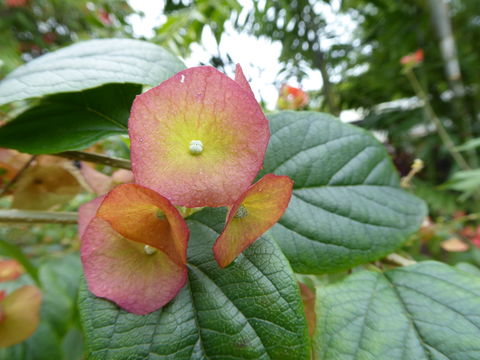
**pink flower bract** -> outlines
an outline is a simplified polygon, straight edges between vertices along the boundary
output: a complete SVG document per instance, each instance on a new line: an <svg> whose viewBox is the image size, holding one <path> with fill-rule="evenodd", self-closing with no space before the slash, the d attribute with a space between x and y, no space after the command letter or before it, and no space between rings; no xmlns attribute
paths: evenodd
<svg viewBox="0 0 480 360"><path fill-rule="evenodd" d="M239 66L235 81L211 67L197 67L185 70L175 75L158 86L136 97L132 108L129 123L132 166L136 183L150 188L162 194L174 204L190 207L221 206L232 204L249 186L261 168L269 138L268 122L255 98Z"/></svg>
<svg viewBox="0 0 480 360"><path fill-rule="evenodd" d="M261 179L247 190L229 209L224 230L215 243L213 248L215 259L221 267L226 267L242 252L280 219L287 207L291 197L293 185L293 181L288 176L279 176L271 174L267 174Z"/></svg>
<svg viewBox="0 0 480 360"><path fill-rule="evenodd" d="M81 236L81 255L85 275L89 289L94 295L111 300L129 312L141 315L157 310L173 299L187 280L186 251L189 232L186 224L179 212L166 198L147 188L134 184L125 184L116 187L102 199L93 201L82 206L80 210L79 229Z"/></svg>

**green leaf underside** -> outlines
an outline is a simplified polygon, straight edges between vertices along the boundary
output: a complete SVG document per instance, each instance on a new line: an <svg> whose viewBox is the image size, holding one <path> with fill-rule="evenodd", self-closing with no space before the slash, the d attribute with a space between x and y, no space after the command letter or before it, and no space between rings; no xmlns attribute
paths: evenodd
<svg viewBox="0 0 480 360"><path fill-rule="evenodd" d="M397 249L419 226L426 213L426 208L422 201L400 189L398 176L382 144L367 132L353 126L341 123L338 119L322 113L286 111L269 116L272 134L261 175L268 173L290 176L295 181L292 199L285 214L269 233L278 243L289 260L294 270L301 273L322 273L340 270L377 259Z"/></svg>
<svg viewBox="0 0 480 360"><path fill-rule="evenodd" d="M120 358L137 359L216 359L220 360L237 359L308 359L308 341L307 328L297 285L287 262L273 241L263 238L254 243L232 266L221 270L214 261L211 248L223 225L225 214L224 209L206 209L190 218L189 223L191 234L189 245L189 271L188 282L173 301L163 308L146 316L137 316L121 310L111 302L93 296L84 286L80 296L80 312L86 336L86 345L91 359L116 359Z"/></svg>
<svg viewBox="0 0 480 360"><path fill-rule="evenodd" d="M41 101L39 105L29 109L7 124L0 128L0 147L12 148L24 152L34 154L44 154L83 149L110 135L127 133L127 126L130 108L135 96L141 92L141 85L131 84L108 84L100 87L80 92L59 94L47 97Z"/></svg>
<svg viewBox="0 0 480 360"><path fill-rule="evenodd" d="M8 75L0 84L0 105L13 101L65 92L75 92L100 86L109 83L131 83L155 86L184 68L183 63L176 57L157 45L143 41L128 39L96 39L82 42L48 54L38 58L20 67Z"/></svg>
<svg viewBox="0 0 480 360"><path fill-rule="evenodd" d="M318 289L316 348L320 359L327 360L364 360L377 359L402 360L480 360L480 277L473 275L438 262L428 261L404 268L400 268L384 273L364 271L349 277L345 281Z"/></svg>

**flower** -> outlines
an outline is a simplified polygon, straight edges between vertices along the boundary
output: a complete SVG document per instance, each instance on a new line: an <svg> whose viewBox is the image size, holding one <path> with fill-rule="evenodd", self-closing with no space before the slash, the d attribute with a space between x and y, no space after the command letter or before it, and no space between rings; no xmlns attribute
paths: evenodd
<svg viewBox="0 0 480 360"><path fill-rule="evenodd" d="M419 49L413 53L405 55L400 59L400 63L403 65L410 66L415 66L423 62L424 58L424 54L423 49Z"/></svg>
<svg viewBox="0 0 480 360"><path fill-rule="evenodd" d="M184 285L187 278L186 253L189 230L183 218L169 200L152 190L136 184L124 184L116 187L106 195L83 205L79 211L79 233L81 237L81 255L85 276L89 289L94 295L111 300L126 310L135 314L144 315L160 308L173 299Z"/></svg>
<svg viewBox="0 0 480 360"><path fill-rule="evenodd" d="M52 156L43 155L38 157L22 174L18 181L16 182L12 201L12 207L19 209L40 210L50 209L61 204L65 204L75 197L83 188L72 171L74 167L71 161Z"/></svg>
<svg viewBox="0 0 480 360"><path fill-rule="evenodd" d="M155 190L167 198L175 205L191 207L211 206L213 207L231 205L249 186L262 166L265 153L269 138L269 128L268 123L247 82L240 67L237 66L236 77L234 81L210 66L191 68L180 72L156 87L138 96L133 104L129 121L132 167L136 183Z"/></svg>
<svg viewBox="0 0 480 360"><path fill-rule="evenodd" d="M129 183L133 182L133 173L129 170L121 169L117 170L110 176L106 175L85 163L79 162L76 164L80 174L79 178L83 183L82 185L89 190L99 195L103 195L112 189L117 185L124 183Z"/></svg>
<svg viewBox="0 0 480 360"><path fill-rule="evenodd" d="M6 0L5 3L7 6L8 7L24 7L28 4L28 0Z"/></svg>
<svg viewBox="0 0 480 360"><path fill-rule="evenodd" d="M104 9L99 9L98 12L98 17L100 21L101 21L103 25L109 26L113 24L112 18L110 14Z"/></svg>
<svg viewBox="0 0 480 360"><path fill-rule="evenodd" d="M17 279L24 272L23 268L20 263L19 264L16 260L10 259L12 260L0 260L0 282L2 282L11 281Z"/></svg>
<svg viewBox="0 0 480 360"><path fill-rule="evenodd" d="M33 334L37 327L40 319L39 315L42 296L40 290L36 287L31 285L27 285L19 288L6 296L4 292L0 292L0 347L8 347L21 342L29 337Z"/></svg>
<svg viewBox="0 0 480 360"><path fill-rule="evenodd" d="M302 108L308 104L309 98L307 93L299 88L294 87L284 84L281 88L277 105L279 109L289 109L293 110Z"/></svg>
<svg viewBox="0 0 480 360"><path fill-rule="evenodd" d="M470 238L471 243L478 248L480 248L480 226L478 226L473 232L472 236Z"/></svg>
<svg viewBox="0 0 480 360"><path fill-rule="evenodd" d="M213 248L215 259L221 267L226 267L242 252L280 219L287 207L291 197L293 185L293 181L287 176L280 176L268 174L246 190L229 209L225 226L223 231L216 241Z"/></svg>

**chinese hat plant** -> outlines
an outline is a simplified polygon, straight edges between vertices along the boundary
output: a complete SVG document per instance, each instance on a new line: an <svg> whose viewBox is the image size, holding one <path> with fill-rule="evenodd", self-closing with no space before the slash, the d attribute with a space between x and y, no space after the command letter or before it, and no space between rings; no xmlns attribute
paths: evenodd
<svg viewBox="0 0 480 360"><path fill-rule="evenodd" d="M285 111L268 115L268 124L239 66L234 80L207 66L182 71L183 65L154 45L139 41L110 39L87 42L49 55L48 61L35 59L0 82L0 104L32 97L45 97L0 128L0 146L38 154L85 149L106 135L130 132L133 174L132 184L116 186L104 176L86 179L91 168L82 168L80 172L92 190L98 179L107 184L95 190L100 197L80 207L79 225L84 276L78 303L86 349L86 357L98 359L192 359L308 359L310 352L306 319L293 269L298 273L319 274L342 271L376 260L398 249L411 233L415 232L427 212L423 203L400 188L399 178L383 145L364 131L317 112ZM317 297L317 342L322 360L344 359L354 353L399 358L409 353L397 343L406 337L398 331L421 332L418 343L426 355L435 350L450 358L478 350L478 333L470 329L460 343L454 335L468 328L469 317L474 320L478 303L474 281L426 264L412 270L365 274L348 282L340 280L328 290L322 281L322 295ZM371 335L358 320L375 314L370 308L373 290L379 290L378 283L395 290L381 297L397 316L384 323L371 320ZM427 276L429 269L466 288L460 299L448 298L460 289L445 291L446 299L437 298L448 284ZM6 335L11 329L7 319L14 320L8 300L0 301L0 326ZM448 312L443 305L434 309L427 298L446 304L462 303L462 307ZM49 311L52 296L47 291L42 309L62 317L64 311ZM24 353L22 343L5 353L0 348L0 358L13 358L3 354ZM305 100L300 91L290 88L287 100ZM37 351L43 323L29 341ZM129 113L135 95L140 93L142 85L158 86L137 97ZM380 348L376 334L389 334ZM404 286L416 286L426 294L413 293ZM353 289L358 296L353 303L337 300L351 298ZM443 346L453 338L456 344L449 350ZM128 169L126 160L112 163ZM62 79L61 85L49 79ZM38 275L42 285L45 273Z"/></svg>
<svg viewBox="0 0 480 360"><path fill-rule="evenodd" d="M136 98L129 122L135 183L120 185L106 195L84 205L80 210L79 230L82 240L81 250L86 279L90 290L96 295L113 301L123 308L136 314L147 314L163 306L175 297L187 280L186 254L189 231L180 213L173 204L192 207L230 205L225 229L214 246L215 258L222 268L227 266L281 217L291 196L293 182L286 176L267 175L254 185L249 187L261 167L269 137L268 123L255 99L246 79L238 65L235 82L211 67L198 67L183 71Z"/></svg>
<svg viewBox="0 0 480 360"><path fill-rule="evenodd" d="M246 192L230 207L227 216L226 224L224 230L215 243L213 248L215 257L220 266L224 267L228 265L244 250L280 219L288 205L292 192L293 181L288 176L279 176L271 174L267 174L255 184L248 188Z"/></svg>
<svg viewBox="0 0 480 360"><path fill-rule="evenodd" d="M106 195L82 206L80 210L79 230L81 237L81 253L85 276L90 290L96 295L113 301L123 308L135 314L146 314L160 308L172 299L184 285L186 280L186 247L189 233L185 222L176 208L164 197L147 188L134 184L125 184L116 187Z"/></svg>
<svg viewBox="0 0 480 360"><path fill-rule="evenodd" d="M137 97L133 103L129 125L132 164L135 180L138 184L151 188L168 198L173 204L190 207L223 206L233 204L252 182L262 166L265 153L269 138L269 129L268 122L254 96L239 66L235 81L211 67L197 67L181 71L158 86Z"/></svg>

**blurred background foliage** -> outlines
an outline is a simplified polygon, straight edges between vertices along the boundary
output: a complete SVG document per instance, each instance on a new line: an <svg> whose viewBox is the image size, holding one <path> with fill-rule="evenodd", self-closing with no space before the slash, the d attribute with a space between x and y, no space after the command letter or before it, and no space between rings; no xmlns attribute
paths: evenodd
<svg viewBox="0 0 480 360"><path fill-rule="evenodd" d="M414 179L412 190L428 202L433 214L448 215L452 209L478 211L477 193L479 188L478 172L470 171L478 166L479 108L479 75L476 69L480 59L480 52L476 45L480 35L480 2L473 0L432 1L424 0L409 0L398 2L375 0L314 1L306 0L283 1L279 0L252 1L240 11L237 1L216 2L214 7L209 0L167 0L165 8L172 20L182 18L186 25L190 19L196 25L189 29L191 35L175 39L175 47L186 49L193 43L202 41L202 30L208 25L219 42L225 22L232 22L238 31L280 42L282 47L280 59L284 76L295 76L301 81L311 69L321 71L322 81L317 91L310 92L310 109L339 114L345 110L355 110L358 116L356 125L375 131L386 144L401 174L406 176L415 157L423 159L426 168ZM468 162L468 169L460 168L453 160L419 97L405 73L400 58L421 48L425 59L413 71L428 99L432 108L456 146L471 142L471 149L461 154ZM460 77L454 78L445 71L447 60L441 49L445 36L440 30L446 21L453 31L454 56L459 63ZM355 25L355 31L339 36L338 29L329 25L328 16L347 20ZM227 54L212 56L211 65L222 66L232 61ZM445 6L446 17L439 17L435 8ZM156 39L165 38L165 28L159 27ZM458 170L465 170L458 176Z"/></svg>
<svg viewBox="0 0 480 360"><path fill-rule="evenodd" d="M108 0L100 1L70 0L1 0L0 5L0 51L1 57L0 78L21 64L54 49L83 39L111 37L132 37L132 29L125 19L133 10L126 1Z"/></svg>
<svg viewBox="0 0 480 360"><path fill-rule="evenodd" d="M431 214L418 234L408 242L403 251L417 259L433 258L451 263L465 262L480 265L480 171L478 158L480 147L480 74L478 67L480 60L480 2L476 0L406 0L400 1L378 0L164 0L162 22L153 30L151 41L188 60L193 45L202 44L207 33L212 33L217 45L230 39L224 35L227 25L239 32L281 44L279 80L295 77L300 84L312 70L319 71L322 79L317 88L307 94L300 89L280 87L278 107L322 111L342 116L346 111L355 112L355 124L372 131L384 142L402 176L407 176L415 158L423 159L424 168L407 182L407 189L428 202ZM0 0L0 79L21 64L52 50L83 39L114 37L136 37L128 17L136 13L127 1L115 0L88 1L84 0ZM39 265L78 250L75 227L62 225L22 226L1 227L0 238L20 246ZM113 138L100 143L95 151L118 157L129 157L126 139ZM93 196L94 188L86 186L80 189L67 201L57 206L55 210L72 210ZM235 66L232 57L219 49L210 55L209 64L224 70ZM452 151L441 137L432 117L436 117L454 144L454 151L465 159L467 166L461 166L452 156ZM424 52L422 60L409 67L399 61L405 56L420 49ZM0 198L0 208L10 208L16 191L14 187ZM453 49L449 55L442 48L446 38L445 28L452 30ZM70 328L61 330L62 341L68 341L67 335L75 337L76 321L73 314ZM0 107L0 121L23 105ZM97 165L94 170L110 178L115 170ZM332 18L351 25L353 32L332 25ZM0 176L5 186L11 179L3 171ZM412 73L424 96L412 84ZM252 63L255 63L255 49L244 49L252 54ZM453 74L455 60L459 66L457 75Z"/></svg>

